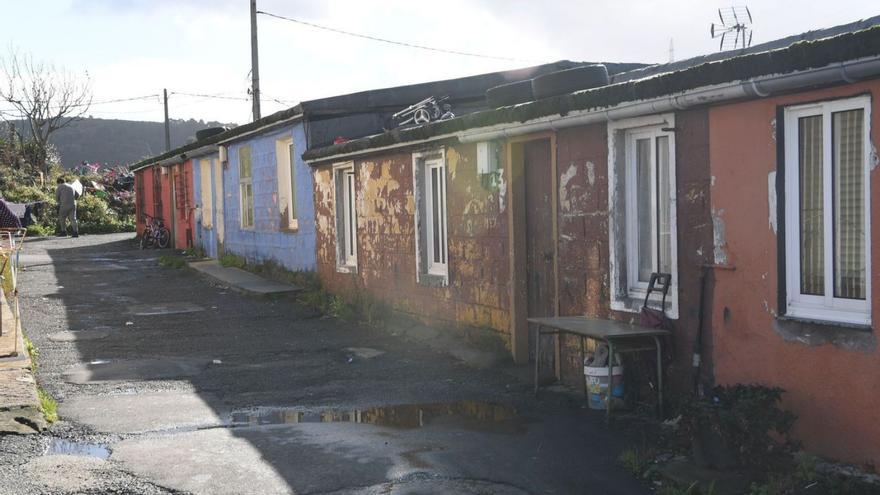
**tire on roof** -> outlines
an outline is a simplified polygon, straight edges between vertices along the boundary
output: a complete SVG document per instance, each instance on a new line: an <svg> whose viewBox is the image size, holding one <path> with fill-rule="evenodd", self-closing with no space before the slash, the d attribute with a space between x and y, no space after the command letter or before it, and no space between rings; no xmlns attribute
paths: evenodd
<svg viewBox="0 0 880 495"><path fill-rule="evenodd" d="M504 84L490 88L486 92L487 104L489 108L495 108L533 101L532 80L525 80L515 82Z"/></svg>
<svg viewBox="0 0 880 495"><path fill-rule="evenodd" d="M196 141L200 141L207 138L221 133L227 129L224 127L211 127L196 131L195 138L196 136Z"/></svg>
<svg viewBox="0 0 880 495"><path fill-rule="evenodd" d="M610 82L606 66L601 64L594 64L542 75L532 79L532 92L536 100L570 93L581 90L604 86Z"/></svg>

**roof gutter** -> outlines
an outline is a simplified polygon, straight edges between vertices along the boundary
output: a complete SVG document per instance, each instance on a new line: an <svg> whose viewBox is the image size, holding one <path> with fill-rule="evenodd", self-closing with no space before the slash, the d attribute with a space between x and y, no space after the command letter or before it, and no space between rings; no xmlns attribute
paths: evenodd
<svg viewBox="0 0 880 495"><path fill-rule="evenodd" d="M842 82L851 83L867 78L880 75L880 55L831 65L825 67L779 75L767 76L720 85L692 89L681 93L648 100L622 103L614 106L572 112L565 116L548 116L524 123L502 124L494 126L463 131L453 134L462 142L478 142L606 121L611 121L645 115L686 109L697 106L748 98L759 98L807 87L828 85ZM438 139L448 138L448 135L431 138ZM400 143L401 146L416 143Z"/></svg>

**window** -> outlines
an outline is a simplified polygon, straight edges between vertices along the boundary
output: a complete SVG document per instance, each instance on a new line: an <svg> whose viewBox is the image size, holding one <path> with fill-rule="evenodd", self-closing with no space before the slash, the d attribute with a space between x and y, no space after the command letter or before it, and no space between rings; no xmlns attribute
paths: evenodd
<svg viewBox="0 0 880 495"><path fill-rule="evenodd" d="M201 217L201 223L203 228L211 228L213 223L212 177L212 161L209 159L203 159L199 161L200 173L200 179L199 183L200 187Z"/></svg>
<svg viewBox="0 0 880 495"><path fill-rule="evenodd" d="M436 282L445 283L448 276L446 184L446 171L445 156L442 151L424 153L417 153L413 155L414 188L416 192L417 211L416 218L418 274L420 282L429 281L432 277L439 277Z"/></svg>
<svg viewBox="0 0 880 495"><path fill-rule="evenodd" d="M296 200L295 195L296 191L295 178L295 162L294 147L292 138L278 139L275 144L276 155L278 194L278 204L281 224L280 226L281 230L295 231L298 227L298 222L296 214Z"/></svg>
<svg viewBox="0 0 880 495"><path fill-rule="evenodd" d="M801 318L864 325L870 325L870 260L869 185L868 180L870 152L869 127L870 98L866 97L855 98L787 108L785 112L785 204L786 314Z"/></svg>
<svg viewBox="0 0 880 495"><path fill-rule="evenodd" d="M350 162L334 166L334 179L336 195L335 199L336 217L337 266L340 271L351 271L357 267L356 205L356 184L353 163Z"/></svg>
<svg viewBox="0 0 880 495"><path fill-rule="evenodd" d="M253 189L252 172L251 151L249 146L243 146L239 148L239 182L240 202L241 228L246 229L254 228L254 206Z"/></svg>
<svg viewBox="0 0 880 495"><path fill-rule="evenodd" d="M667 314L672 318L677 318L677 254L675 188L674 115L662 115L609 123L610 155L609 194L611 204L612 308L616 310L637 311L642 307L652 272L668 273L673 276L667 301Z"/></svg>

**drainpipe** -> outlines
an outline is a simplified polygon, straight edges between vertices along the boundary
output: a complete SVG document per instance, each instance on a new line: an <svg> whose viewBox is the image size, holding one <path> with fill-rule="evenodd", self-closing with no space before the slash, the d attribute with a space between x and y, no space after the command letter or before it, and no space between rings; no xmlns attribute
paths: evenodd
<svg viewBox="0 0 880 495"><path fill-rule="evenodd" d="M713 104L747 98L765 97L775 94L805 88L828 85L843 82L849 83L880 75L880 56L833 64L825 67L786 74L767 76L720 85L698 88L674 95L636 102L623 103L606 109L574 112L566 116L555 116L545 117L529 123L498 126L457 133L456 137L462 142L487 141L544 131L653 114L686 109L695 106Z"/></svg>

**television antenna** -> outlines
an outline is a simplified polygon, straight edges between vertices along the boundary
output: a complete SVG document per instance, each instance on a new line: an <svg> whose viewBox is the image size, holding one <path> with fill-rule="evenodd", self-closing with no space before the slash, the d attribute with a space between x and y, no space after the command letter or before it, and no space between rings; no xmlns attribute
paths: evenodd
<svg viewBox="0 0 880 495"><path fill-rule="evenodd" d="M752 17L747 6L735 6L717 10L721 24L720 25L713 22L710 28L711 39L721 38L719 48L721 51L747 48L751 45L752 37Z"/></svg>

